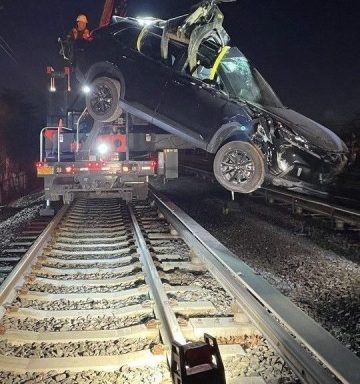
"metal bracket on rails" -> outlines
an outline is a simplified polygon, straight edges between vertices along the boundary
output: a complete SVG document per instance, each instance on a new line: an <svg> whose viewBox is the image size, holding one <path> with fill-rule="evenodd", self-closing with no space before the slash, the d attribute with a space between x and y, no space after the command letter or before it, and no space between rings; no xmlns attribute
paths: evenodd
<svg viewBox="0 0 360 384"><path fill-rule="evenodd" d="M224 367L216 339L206 333L204 336L205 342L196 342L182 345L174 341L172 345L171 366L171 373L173 384L193 384L197 383L218 384L226 384Z"/></svg>

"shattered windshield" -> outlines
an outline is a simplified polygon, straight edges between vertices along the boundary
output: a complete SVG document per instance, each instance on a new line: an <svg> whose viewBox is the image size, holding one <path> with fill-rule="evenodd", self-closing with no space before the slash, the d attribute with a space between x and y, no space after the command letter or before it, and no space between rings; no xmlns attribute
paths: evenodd
<svg viewBox="0 0 360 384"><path fill-rule="evenodd" d="M245 100L251 102L266 106L279 107L283 107L283 105L269 85L255 68L251 66L246 57L242 54L238 48L232 46L222 60L219 70L220 76L229 92L231 96L237 97Z"/></svg>

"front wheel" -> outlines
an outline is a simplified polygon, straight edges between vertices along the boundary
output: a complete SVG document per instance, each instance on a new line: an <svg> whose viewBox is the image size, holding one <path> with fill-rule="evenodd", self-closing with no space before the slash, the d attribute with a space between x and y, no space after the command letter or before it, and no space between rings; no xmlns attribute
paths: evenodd
<svg viewBox="0 0 360 384"><path fill-rule="evenodd" d="M89 113L95 121L106 122L110 122L116 120L122 113L119 103L121 86L119 81L106 77L99 77L93 81L90 92L86 95L86 106Z"/></svg>
<svg viewBox="0 0 360 384"><path fill-rule="evenodd" d="M226 189L234 192L243 193L250 193L257 189L263 184L265 175L265 166L263 157L259 150L253 145L251 143L239 141L233 141L226 144L220 148L215 157L213 167L215 176L218 182Z"/></svg>

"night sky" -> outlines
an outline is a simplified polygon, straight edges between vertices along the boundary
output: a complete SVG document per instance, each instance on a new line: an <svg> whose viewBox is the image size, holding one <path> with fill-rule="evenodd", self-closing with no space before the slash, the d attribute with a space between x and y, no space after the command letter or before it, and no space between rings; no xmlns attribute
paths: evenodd
<svg viewBox="0 0 360 384"><path fill-rule="evenodd" d="M240 0L236 3L225 4L221 7L225 15L225 25L233 41L254 64L272 86L286 105L321 122L332 120L341 121L350 120L360 113L360 2L349 0ZM13 51L14 58L10 58L0 46L0 90L7 88L23 90L29 100L36 105L43 106L47 89L45 71L46 65L61 66L61 60L58 51L57 38L71 29L78 13L86 13L90 20L90 29L94 29L98 24L103 6L105 0L0 0L0 44L4 46L4 39ZM128 14L132 16L143 15L151 15L162 18L172 17L187 12L196 1L181 0L177 1L165 0L128 0Z"/></svg>

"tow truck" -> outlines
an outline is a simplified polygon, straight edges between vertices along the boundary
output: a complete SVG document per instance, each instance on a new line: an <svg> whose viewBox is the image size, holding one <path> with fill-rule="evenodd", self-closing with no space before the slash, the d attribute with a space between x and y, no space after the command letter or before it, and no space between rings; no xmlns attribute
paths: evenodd
<svg viewBox="0 0 360 384"><path fill-rule="evenodd" d="M129 203L132 199L143 200L147 198L149 177L157 175L163 176L165 180L178 178L178 147L189 148L189 145L178 138L155 129L144 122L126 113L122 115L115 121L107 124L92 121L85 108L77 119L74 112L68 112L67 121L75 120L74 126L65 126L61 118L57 126L48 126L43 128L40 133L40 148L39 161L36 165L38 177L44 178L44 190L46 202L46 207L41 211L41 215L53 215L54 211L51 207L51 202L63 199L64 204L69 204L77 197L109 197L120 198Z"/></svg>
<svg viewBox="0 0 360 384"><path fill-rule="evenodd" d="M49 93L47 126L41 130L39 141L40 147L39 160L36 165L38 177L43 178L46 206L41 211L41 215L50 216L55 214L50 202L63 200L64 204L69 204L77 197L117 197L129 202L133 199L142 200L147 199L149 177L163 176L165 181L178 177L178 148L192 148L185 141L137 118L126 112L122 113L116 120L106 123L93 120L85 106L85 100L80 96L88 91L73 83L74 71L69 65L59 72L48 66L47 71L49 83ZM115 5L115 1L106 1L100 23L101 27L110 22L111 15Z"/></svg>

